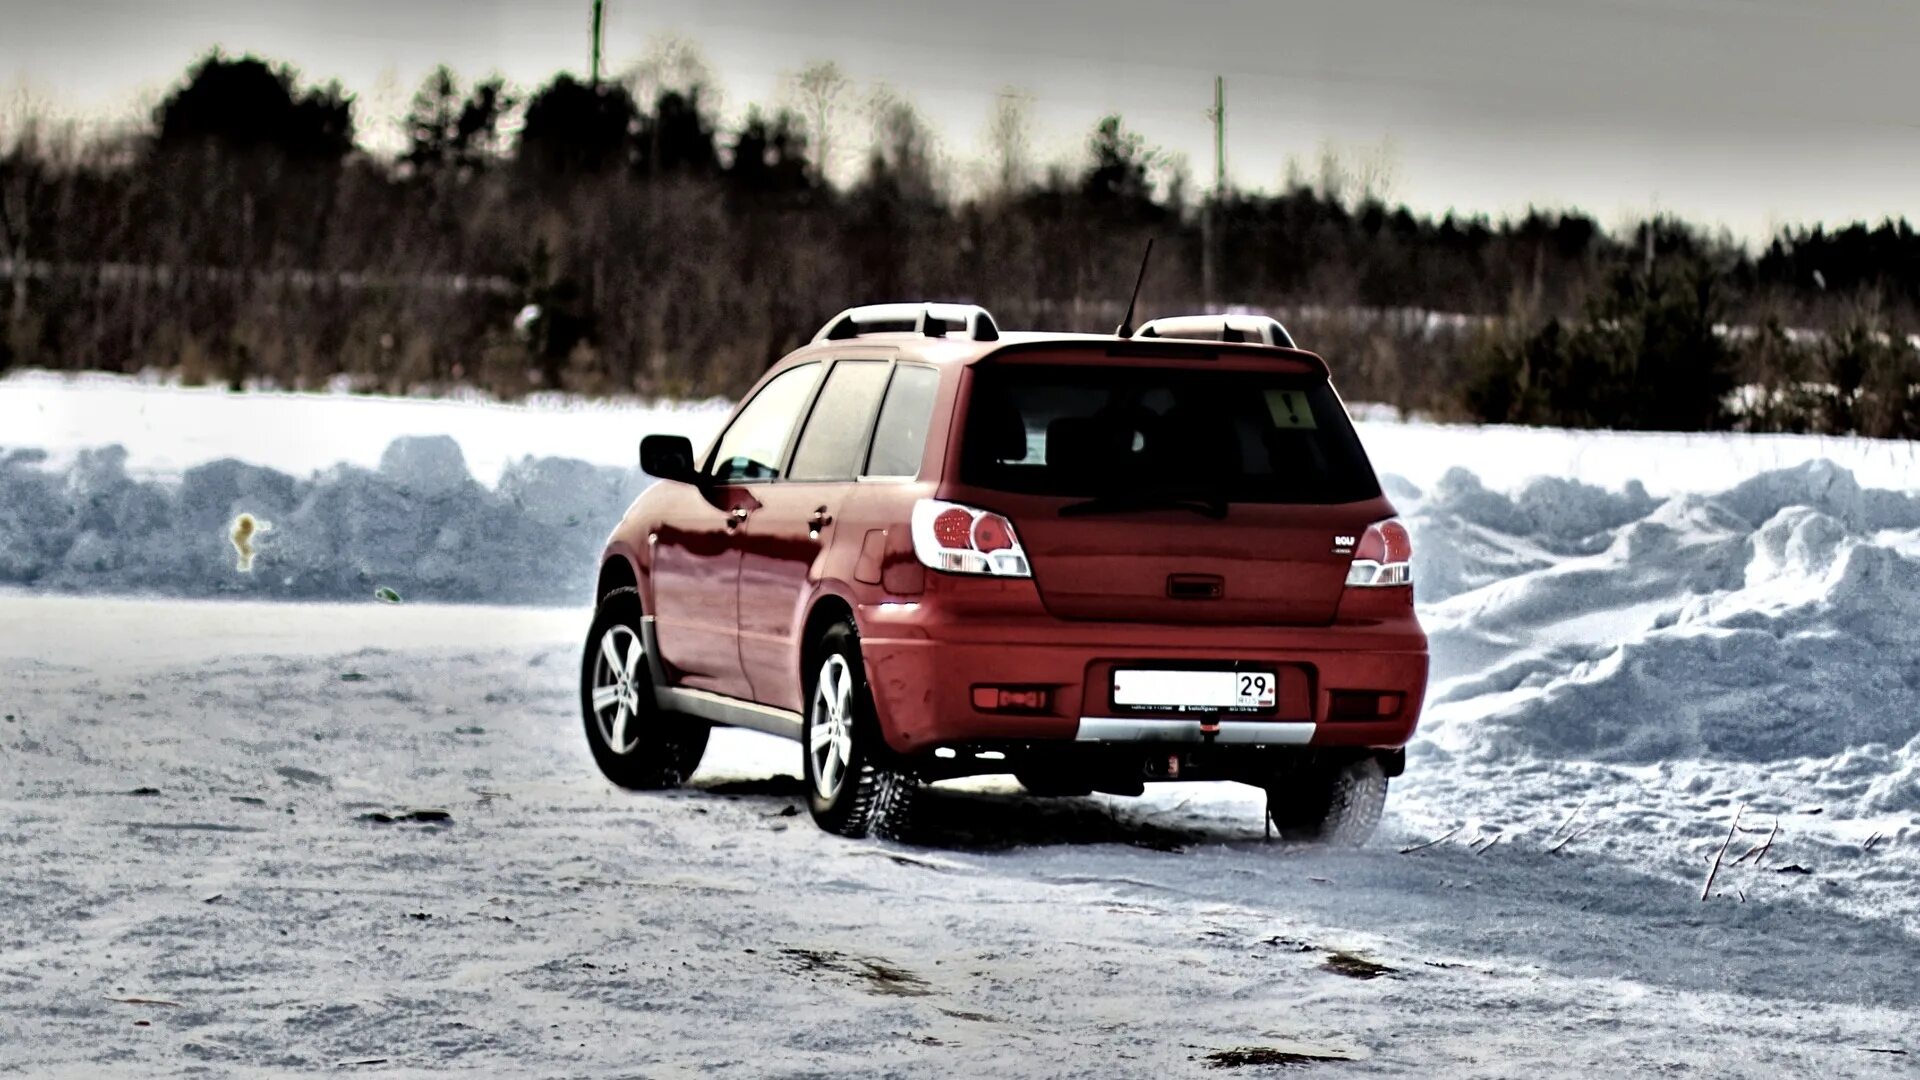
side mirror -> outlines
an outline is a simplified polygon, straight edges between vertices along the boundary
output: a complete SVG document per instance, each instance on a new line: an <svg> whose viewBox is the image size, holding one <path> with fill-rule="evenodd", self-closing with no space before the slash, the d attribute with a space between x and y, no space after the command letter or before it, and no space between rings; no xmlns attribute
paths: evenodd
<svg viewBox="0 0 1920 1080"><path fill-rule="evenodd" d="M683 436L657 434L645 436L640 443L640 466L646 473L664 480L695 484L700 481L690 440Z"/></svg>

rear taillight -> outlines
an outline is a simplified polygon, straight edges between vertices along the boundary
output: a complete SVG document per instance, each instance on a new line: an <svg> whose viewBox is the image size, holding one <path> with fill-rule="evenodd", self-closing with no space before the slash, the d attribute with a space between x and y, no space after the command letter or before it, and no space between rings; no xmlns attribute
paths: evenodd
<svg viewBox="0 0 1920 1080"><path fill-rule="evenodd" d="M1374 587L1407 586L1412 584L1411 558L1412 554L1410 534L1397 519L1389 519L1369 526L1357 542L1346 580L1347 587Z"/></svg>
<svg viewBox="0 0 1920 1080"><path fill-rule="evenodd" d="M919 561L929 568L955 573L1024 578L1031 576L1029 565L1011 521L998 514L940 500L922 499L915 503L910 524L914 550Z"/></svg>

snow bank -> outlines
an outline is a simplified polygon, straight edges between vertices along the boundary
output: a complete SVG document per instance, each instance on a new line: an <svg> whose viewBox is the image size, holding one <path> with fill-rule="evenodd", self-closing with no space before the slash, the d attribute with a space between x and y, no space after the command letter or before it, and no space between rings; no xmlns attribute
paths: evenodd
<svg viewBox="0 0 1920 1080"><path fill-rule="evenodd" d="M305 479L231 458L189 468L177 479L139 479L128 473L128 453L120 446L78 451L70 465L56 468L40 451L0 452L0 583L60 591L328 599L369 598L382 585L409 599L505 603L587 602L600 544L648 479L637 471L556 458L523 458L506 464L494 488L476 482L452 436L400 437L389 444L374 470L343 463ZM272 525L252 540L257 556L251 572L239 572L228 535L230 523L245 512Z"/></svg>
<svg viewBox="0 0 1920 1080"><path fill-rule="evenodd" d="M1423 614L1433 638L1434 679L1425 734L1429 753L1522 769L1542 761L1647 765L1685 761L1749 766L1849 802L1857 814L1920 812L1920 558L1920 500L1907 493L1862 489L1848 472L1824 461L1753 477L1717 495L1652 500L1634 485L1617 494L1566 482L1535 482L1513 498L1485 490L1471 475L1451 474L1434 492L1409 501Z"/></svg>

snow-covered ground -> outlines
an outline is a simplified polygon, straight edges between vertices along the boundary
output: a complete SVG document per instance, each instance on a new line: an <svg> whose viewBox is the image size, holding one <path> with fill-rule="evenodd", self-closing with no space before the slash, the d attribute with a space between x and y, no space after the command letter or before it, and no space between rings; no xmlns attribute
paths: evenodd
<svg viewBox="0 0 1920 1080"><path fill-rule="evenodd" d="M1582 797L1631 791L1571 783L1553 806L1481 794L1472 810L1505 827L1509 841L1478 853L1459 842L1402 855L1430 826L1410 820L1466 812L1417 782L1376 845L1351 854L1263 842L1254 807L1192 801L1207 788L1176 787L1144 800L1030 800L990 783L936 797L927 841L914 847L839 841L806 821L788 746L750 733L721 733L691 791L633 796L595 777L572 703L580 611L11 597L0 601L7 625L39 628L4 638L0 810L0 1070L29 1075L285 1075L357 1062L390 1074L1161 1077L1205 1074L1212 1056L1248 1046L1361 1061L1320 1067L1331 1075L1446 1076L1742 1075L1909 1076L1920 1019L1911 928L1827 902L1828 866L1791 830L1767 869L1727 874L1724 896L1702 905L1688 857L1620 847L1633 805L1590 805L1604 831L1552 855L1541 849L1552 824ZM373 821L423 807L448 813L446 822ZM1772 873L1789 859L1816 864L1815 878Z"/></svg>
<svg viewBox="0 0 1920 1080"><path fill-rule="evenodd" d="M584 601L563 565L589 551L633 489L630 448L649 429L708 433L718 411L388 402L342 395L239 395L32 376L0 380L0 579L30 586L0 602L0 1072L294 1072L383 1057L394 1072L824 1075L1191 1075L1244 1046L1366 1060L1317 1068L1369 1075L1910 1075L1920 1032L1920 476L1910 444L1858 440L1622 435L1364 422L1361 433L1416 536L1418 594L1433 641L1436 683L1381 838L1355 854L1264 843L1251 789L1171 784L1141 799L1026 800L995 780L940 794L931 831L916 847L832 841L806 822L785 743L722 732L692 792L630 797L599 781L585 752L572 689L584 608L433 606L414 597L444 595ZM276 519L253 576L236 573L223 524L244 507ZM58 591L217 593L354 597L349 605L63 596ZM449 823L363 821L412 806L448 810ZM410 593L400 606L372 603L376 582ZM1339 953L1395 969L1366 980Z"/></svg>

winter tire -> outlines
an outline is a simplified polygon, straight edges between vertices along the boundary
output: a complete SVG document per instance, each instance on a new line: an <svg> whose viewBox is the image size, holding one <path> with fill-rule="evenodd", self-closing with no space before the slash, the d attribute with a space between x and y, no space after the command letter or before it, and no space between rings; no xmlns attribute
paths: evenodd
<svg viewBox="0 0 1920 1080"><path fill-rule="evenodd" d="M802 737L805 781L812 818L824 830L854 839L872 834L887 838L901 838L909 832L919 781L886 746L881 735L860 655L857 631L849 622L829 627L814 650L807 677Z"/></svg>
<svg viewBox="0 0 1920 1080"><path fill-rule="evenodd" d="M696 770L705 751L710 729L706 722L661 710L656 703L640 630L640 605L631 589L610 593L599 605L582 654L581 695L585 731L595 762L606 777L620 787L642 791L678 787Z"/></svg>
<svg viewBox="0 0 1920 1080"><path fill-rule="evenodd" d="M1287 774L1268 783L1268 813L1285 838L1344 847L1361 847L1372 836L1382 816L1389 782L1378 760L1369 757L1331 771Z"/></svg>

